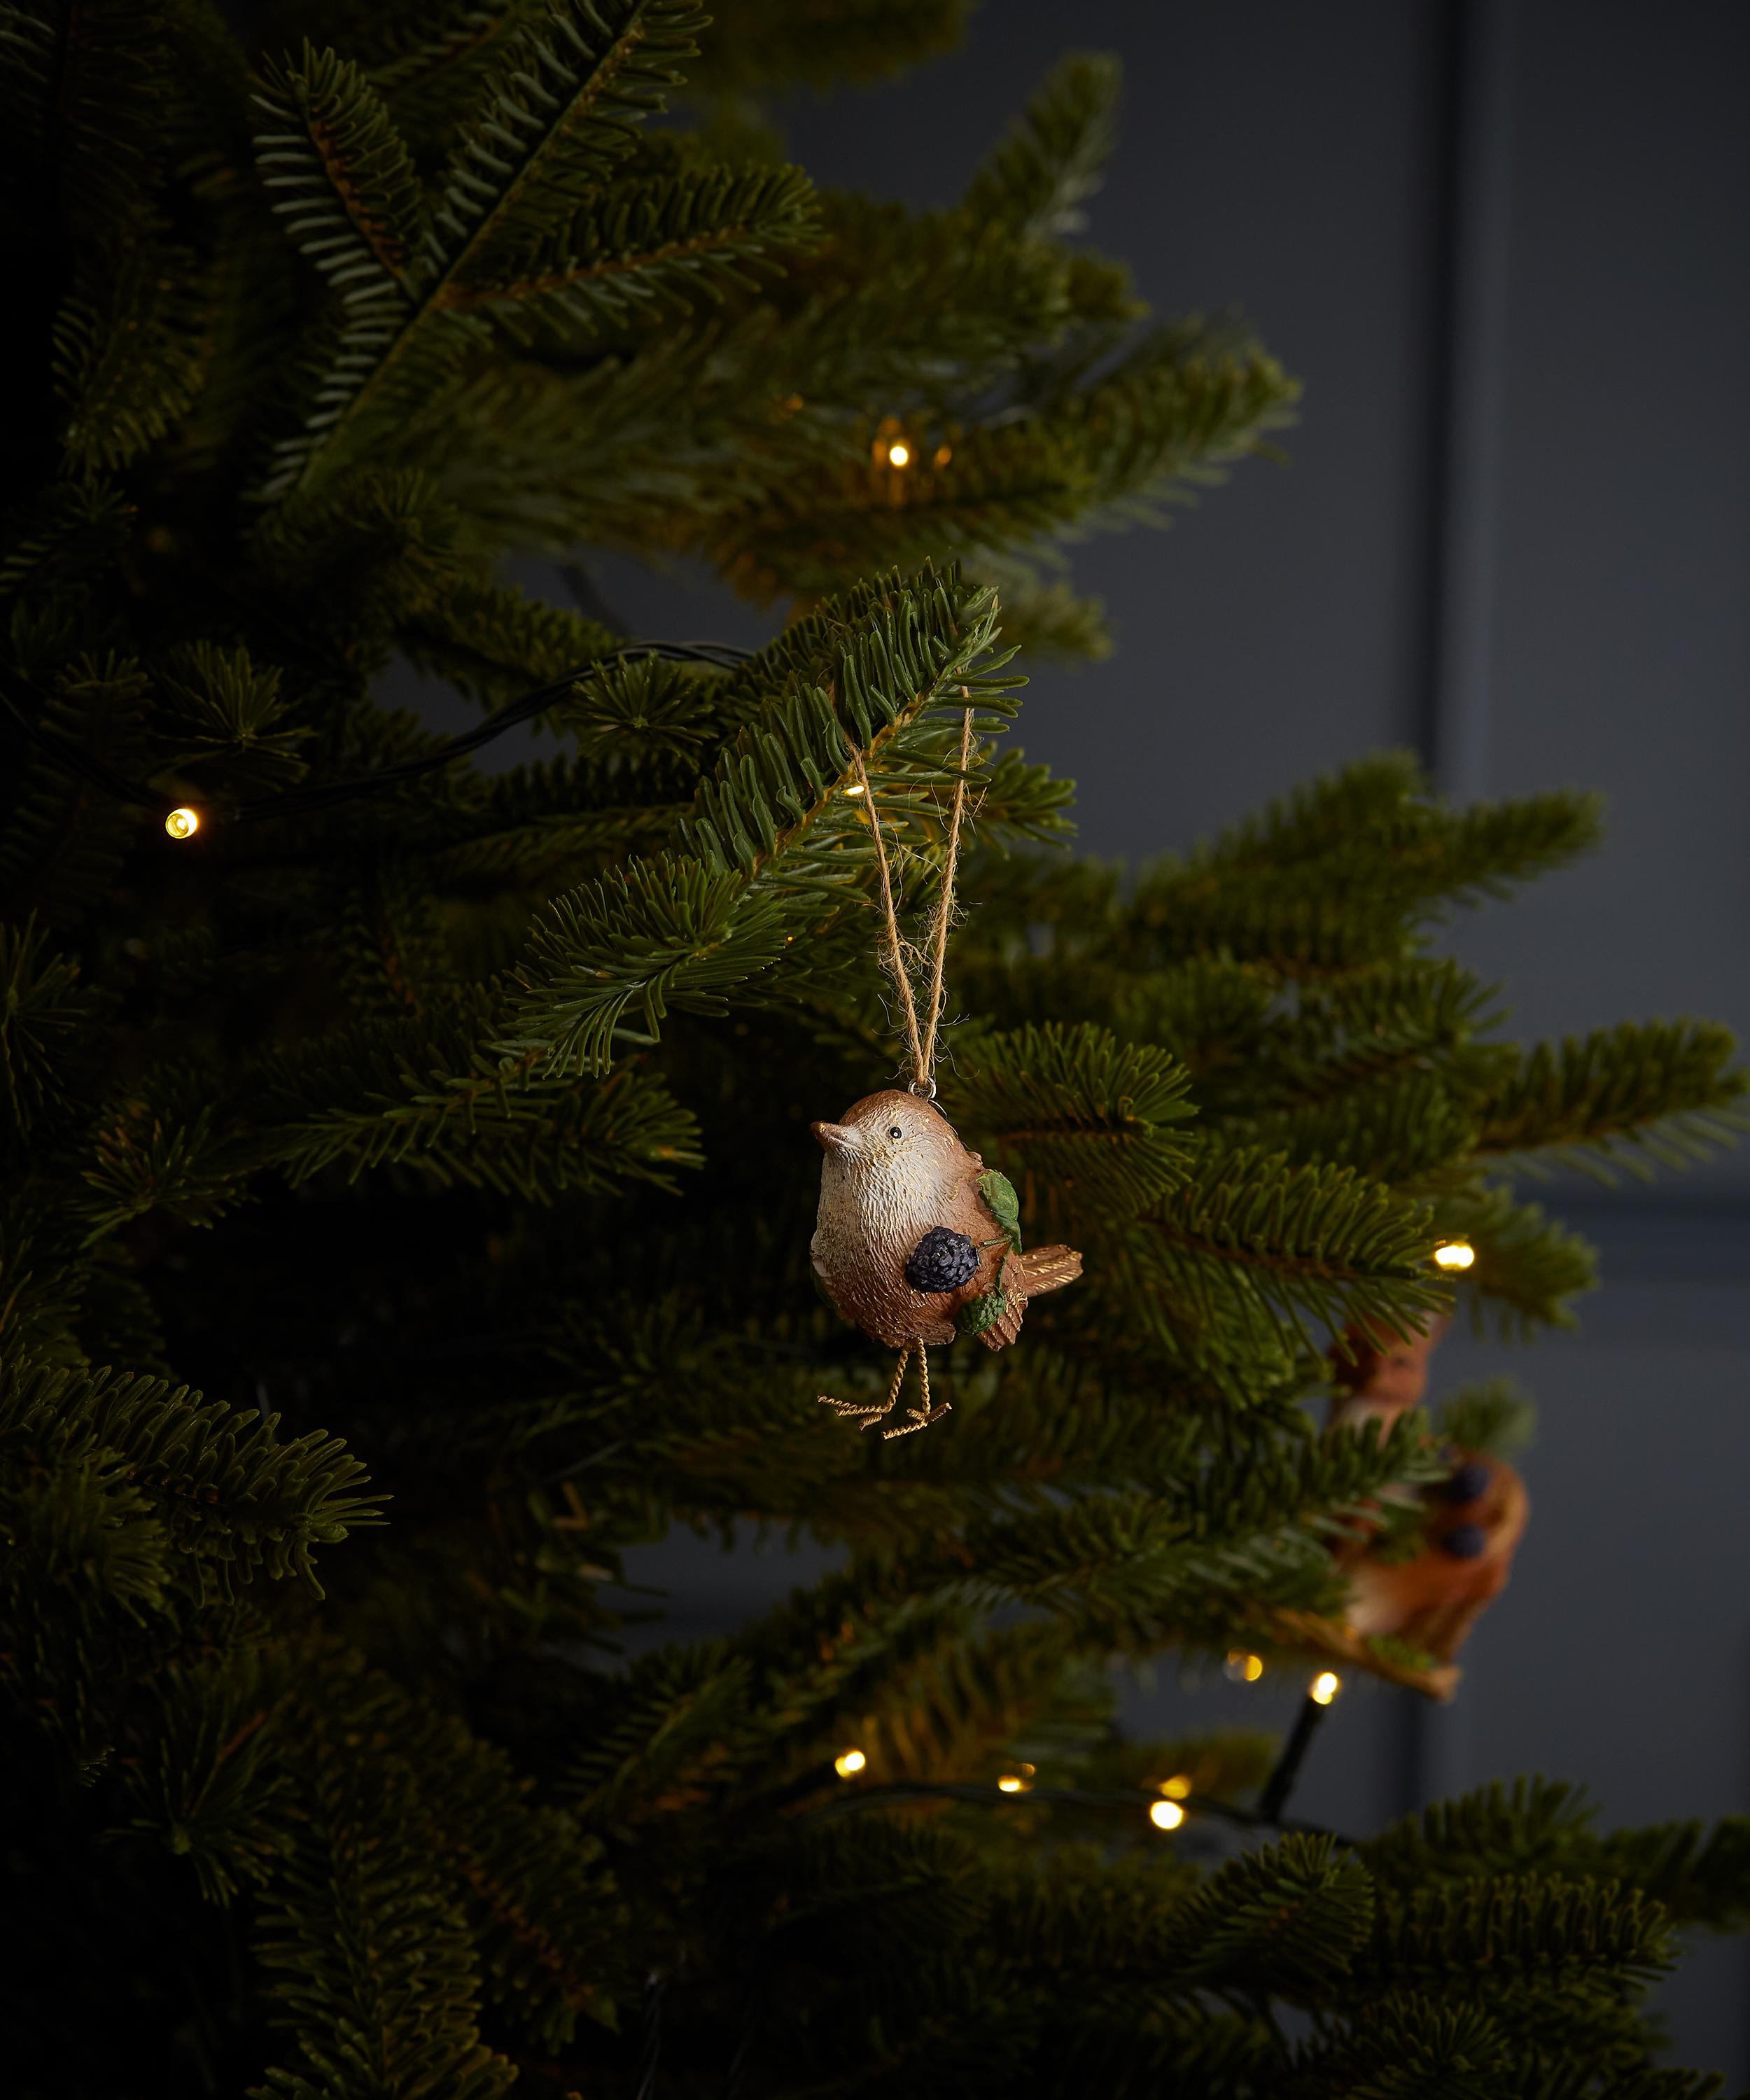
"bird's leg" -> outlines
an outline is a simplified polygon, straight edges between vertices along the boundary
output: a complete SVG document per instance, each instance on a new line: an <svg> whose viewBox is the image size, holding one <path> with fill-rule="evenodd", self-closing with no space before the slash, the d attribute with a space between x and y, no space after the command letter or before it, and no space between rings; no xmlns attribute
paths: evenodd
<svg viewBox="0 0 1750 2100"><path fill-rule="evenodd" d="M883 1405L878 1410L868 1410L866 1427L888 1414L896 1405L902 1387L906 1370L912 1348L917 1346L921 1358L923 1353L921 1346L908 1343L900 1352L898 1361Z"/></svg>
<svg viewBox="0 0 1750 2100"><path fill-rule="evenodd" d="M899 1426L883 1432L884 1440L890 1440L919 1430L937 1420L950 1410L950 1404L946 1402L932 1408L930 1392L927 1348L921 1341L916 1343L922 1388L921 1405L909 1411L910 1418ZM895 1393L897 1397L897 1384L896 1381Z"/></svg>
<svg viewBox="0 0 1750 2100"><path fill-rule="evenodd" d="M842 1416L858 1420L866 1427L889 1414L898 1399L911 1348L918 1345L908 1343L901 1349L898 1361L884 1401L877 1406L861 1402L843 1401L825 1395L818 1396L819 1403L832 1406Z"/></svg>

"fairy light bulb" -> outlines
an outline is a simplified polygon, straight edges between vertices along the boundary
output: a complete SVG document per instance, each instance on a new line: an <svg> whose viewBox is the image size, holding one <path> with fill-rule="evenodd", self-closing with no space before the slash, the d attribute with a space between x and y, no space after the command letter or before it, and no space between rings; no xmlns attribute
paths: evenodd
<svg viewBox="0 0 1750 2100"><path fill-rule="evenodd" d="M200 817L197 810L187 806L179 806L169 812L164 818L164 829L169 837L176 841L186 840L194 836L200 827Z"/></svg>
<svg viewBox="0 0 1750 2100"><path fill-rule="evenodd" d="M848 797L861 796L866 792L866 788L860 783L849 786L843 791Z"/></svg>
<svg viewBox="0 0 1750 2100"><path fill-rule="evenodd" d="M1176 1801L1163 1798L1153 1802L1148 1811L1149 1819L1154 1826L1164 1831L1172 1831L1180 1827L1185 1820L1186 1811Z"/></svg>
<svg viewBox="0 0 1750 2100"><path fill-rule="evenodd" d="M1264 1673L1265 1665L1262 1657L1246 1651L1236 1649L1228 1652L1224 1666L1224 1674L1233 1682L1256 1683Z"/></svg>
<svg viewBox="0 0 1750 2100"><path fill-rule="evenodd" d="M1316 1705L1327 1707L1333 1700L1341 1688L1341 1678L1333 1671L1327 1670L1318 1674L1309 1688L1308 1696Z"/></svg>
<svg viewBox="0 0 1750 2100"><path fill-rule="evenodd" d="M1159 1789L1162 1796L1170 1800L1183 1801L1192 1792L1192 1781L1188 1775L1177 1774L1162 1782Z"/></svg>
<svg viewBox="0 0 1750 2100"><path fill-rule="evenodd" d="M834 1768L840 1778L849 1779L862 1771L866 1766L866 1758L861 1749L853 1746L843 1750L834 1760Z"/></svg>
<svg viewBox="0 0 1750 2100"><path fill-rule="evenodd" d="M1457 1273L1470 1269L1475 1260L1475 1249L1467 1242L1461 1241L1440 1242L1433 1251L1433 1259L1436 1265L1443 1270Z"/></svg>
<svg viewBox="0 0 1750 2100"><path fill-rule="evenodd" d="M1022 1762L1014 1770L1000 1775L996 1782L998 1790L1007 1794L1020 1793L1029 1790L1036 1770L1032 1763Z"/></svg>
<svg viewBox="0 0 1750 2100"><path fill-rule="evenodd" d="M888 461L895 469L905 469L910 462L911 452L909 445L902 440L895 440L888 448Z"/></svg>

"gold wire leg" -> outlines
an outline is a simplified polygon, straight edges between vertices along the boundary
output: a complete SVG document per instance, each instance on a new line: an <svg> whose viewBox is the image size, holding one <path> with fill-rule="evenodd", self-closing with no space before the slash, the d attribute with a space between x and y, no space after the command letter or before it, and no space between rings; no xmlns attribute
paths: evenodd
<svg viewBox="0 0 1750 2100"><path fill-rule="evenodd" d="M833 1407L841 1416L858 1420L865 1428L889 1414L898 1399L911 1349L917 1346L922 1357L921 1345L909 1343L902 1348L884 1401L877 1406L862 1402L844 1401L826 1395L818 1396L818 1403ZM928 1380L926 1370L925 1383L927 1391Z"/></svg>
<svg viewBox="0 0 1750 2100"><path fill-rule="evenodd" d="M889 1413L897 1403L902 1388L905 1374L912 1348L918 1346L920 1359L923 1353L920 1345L909 1343L902 1348L883 1405L879 1410L868 1411L868 1418L863 1426L867 1427Z"/></svg>
<svg viewBox="0 0 1750 2100"><path fill-rule="evenodd" d="M921 1429L938 1420L951 1410L950 1403L932 1407L930 1392L927 1348L920 1342L915 1344L921 1379L921 1404L909 1411L910 1418L897 1427L883 1431L884 1440L890 1440Z"/></svg>

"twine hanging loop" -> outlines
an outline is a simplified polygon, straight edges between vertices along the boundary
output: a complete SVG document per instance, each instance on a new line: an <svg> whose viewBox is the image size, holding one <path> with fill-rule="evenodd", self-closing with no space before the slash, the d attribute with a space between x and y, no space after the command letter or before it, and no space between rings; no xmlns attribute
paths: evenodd
<svg viewBox="0 0 1750 2100"><path fill-rule="evenodd" d="M860 749L853 756L861 796L867 809L875 848L883 920L882 956L900 995L914 1072L906 1090L918 1097L933 1101L937 1092L932 1071L945 997L946 955L952 917L959 850L965 809L967 779L972 749L973 710L967 689L961 687L963 709L958 777L955 782L941 890L928 943L930 966L925 1024L920 1026L918 1004L906 960L906 945L900 933L892 877L880 820Z"/></svg>

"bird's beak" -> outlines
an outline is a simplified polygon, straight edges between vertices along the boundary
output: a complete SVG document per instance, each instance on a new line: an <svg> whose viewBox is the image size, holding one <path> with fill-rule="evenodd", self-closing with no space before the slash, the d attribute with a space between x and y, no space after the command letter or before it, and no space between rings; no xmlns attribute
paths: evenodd
<svg viewBox="0 0 1750 2100"><path fill-rule="evenodd" d="M854 1127L818 1121L811 1125L812 1132L824 1150L832 1156L848 1157L860 1150L862 1142L859 1132Z"/></svg>

